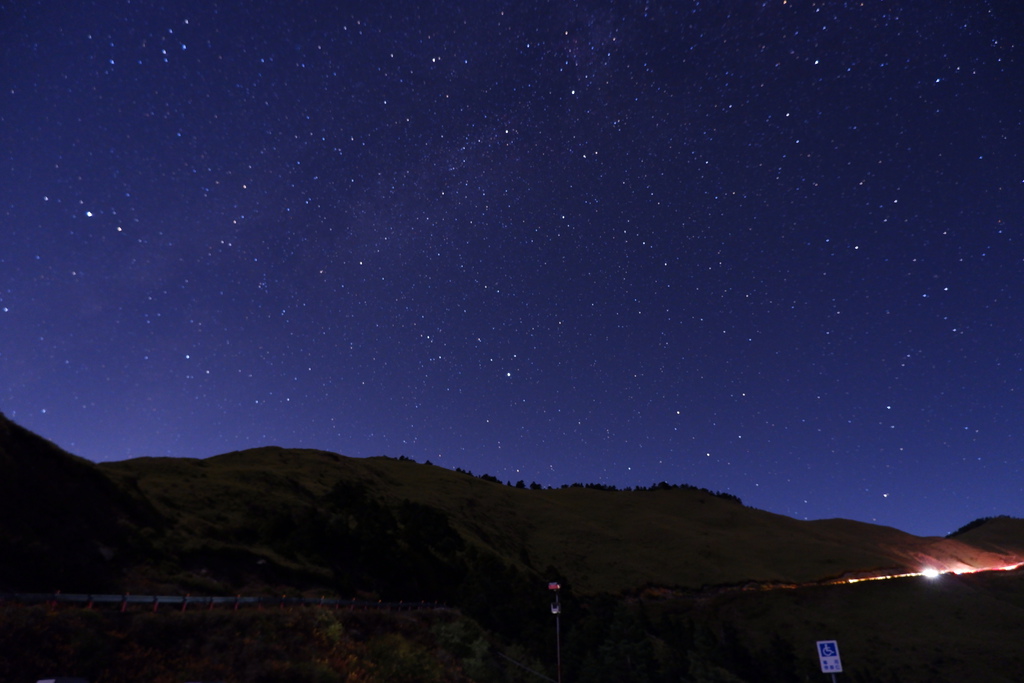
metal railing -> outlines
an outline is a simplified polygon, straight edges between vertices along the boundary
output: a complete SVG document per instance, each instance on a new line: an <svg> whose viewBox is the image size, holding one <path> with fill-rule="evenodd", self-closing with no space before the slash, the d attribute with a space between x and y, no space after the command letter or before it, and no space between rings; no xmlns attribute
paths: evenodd
<svg viewBox="0 0 1024 683"><path fill-rule="evenodd" d="M301 606L309 606L334 609L402 611L449 609L446 605L435 602L390 602L354 599L297 597L293 596L213 596L171 595L100 594L57 593L0 593L0 602L12 602L24 604L48 604L54 607L61 605L83 606L88 609L115 606L123 612L131 608L145 607L155 612L163 608L184 611L193 608L212 610L216 607L237 610L241 608L283 608Z"/></svg>

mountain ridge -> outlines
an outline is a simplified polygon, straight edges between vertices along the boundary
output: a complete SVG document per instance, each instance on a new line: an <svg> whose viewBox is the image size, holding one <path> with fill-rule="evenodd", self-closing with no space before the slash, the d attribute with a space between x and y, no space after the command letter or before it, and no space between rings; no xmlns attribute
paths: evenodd
<svg viewBox="0 0 1024 683"><path fill-rule="evenodd" d="M252 554L254 540L267 560L328 584L331 571L299 552L265 539L267 525L302 524L289 518L301 513L317 524L336 523L337 512L324 502L338 486L351 488L380 507L395 510L409 503L441 516L460 541L499 558L504 564L537 577L549 568L563 573L579 593L624 593L650 586L688 588L749 582L803 584L860 576L918 572L924 569L959 572L1011 565L1024 561L1024 524L997 517L954 538L918 537L895 528L842 519L804 521L745 506L733 498L688 486L619 491L579 486L537 490L503 485L495 479L385 456L357 459L319 450L263 447L202 458L141 458L97 464L76 457L0 416L0 447L7 489L8 519L15 518L12 500L36 510L29 518L39 520L54 516L39 511L39 500L64 500L55 511L79 524L85 521L103 529L102 542L115 545L138 545L140 537L172 556L180 548L211 547L223 554ZM66 499L76 495L68 482L79 482L94 517L68 510ZM52 475L56 462L68 476ZM129 542L124 533L128 527L138 532ZM18 449L33 455L11 460ZM348 510L350 525L360 523ZM320 541L331 544L330 531ZM13 538L9 523L5 538Z"/></svg>
<svg viewBox="0 0 1024 683"><path fill-rule="evenodd" d="M267 447L203 458L141 458L97 465L72 455L0 416L0 592L105 592L140 595L348 597L364 603L437 601L454 609L413 622L343 613L241 613L198 610L75 616L69 609L0 604L0 663L26 680L40 677L53 652L15 646L62 634L53 646L76 671L114 681L138 680L137 643L124 640L126 623L136 635L165 631L169 637L145 641L170 681L209 678L219 680L341 680L349 661L368 661L365 680L395 680L381 667L406 661L411 681L443 668L451 681L526 681L508 670L507 655L551 676L550 580L561 585L566 669L572 681L811 681L814 639L839 638L849 680L966 681L983 661L990 681L1015 681L1024 661L1015 654L1024 595L1024 570L969 574L983 568L1008 568L1024 556L1024 520L1004 517L972 521L950 538L914 536L894 528L841 519L803 521L744 506L735 499L686 485L626 491L580 486L536 490L400 458L351 458L324 451ZM268 666L290 674L268 679L234 673L223 661L251 661L247 647L274 632L282 642L300 619L304 635ZM196 642L195 628L218 647L182 664L180 643ZM945 578L859 582L866 578L919 572L926 568L950 572ZM325 663L315 675L304 669L311 657ZM109 661L92 654L97 637Z"/></svg>
<svg viewBox="0 0 1024 683"><path fill-rule="evenodd" d="M913 573L929 567L942 571L969 571L1018 563L1024 558L1024 541L1005 539L981 549L959 539L920 537L889 527L842 519L805 521L747 507L698 489L680 487L667 490L611 491L581 487L533 490L504 485L491 480L430 465L383 457L357 459L321 451L268 447L191 460L136 459L100 465L113 475L131 472L142 489L163 482L168 466L186 479L221 472L225 479L202 495L207 504L213 495L243 497L257 485L271 484L269 473L276 469L292 474L275 479L275 484L308 503L340 481L357 481L394 506L405 500L442 511L466 541L485 547L511 565L560 568L580 592L625 592L649 585L691 588L748 582L806 583L874 573Z"/></svg>

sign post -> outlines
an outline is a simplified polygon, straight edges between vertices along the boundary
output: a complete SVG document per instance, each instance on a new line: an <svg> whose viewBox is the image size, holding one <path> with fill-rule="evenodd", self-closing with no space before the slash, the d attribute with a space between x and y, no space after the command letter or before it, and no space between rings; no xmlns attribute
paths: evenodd
<svg viewBox="0 0 1024 683"><path fill-rule="evenodd" d="M561 683L562 678L561 673L560 638L560 617L561 609L559 597L560 585L558 582L551 582L547 585L549 590L554 591L555 597L555 601L551 605L551 612L555 615L556 629L556 645L557 667L557 683Z"/></svg>
<svg viewBox="0 0 1024 683"><path fill-rule="evenodd" d="M833 640L827 640L823 641L816 641L817 649L821 667L822 673L831 673L833 682L834 683L836 679L834 674L842 672L842 666L837 641Z"/></svg>

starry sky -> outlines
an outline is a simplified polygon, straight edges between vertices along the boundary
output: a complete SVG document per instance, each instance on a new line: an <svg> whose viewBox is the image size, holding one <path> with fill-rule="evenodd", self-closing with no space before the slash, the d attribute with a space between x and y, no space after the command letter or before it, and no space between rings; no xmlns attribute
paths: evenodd
<svg viewBox="0 0 1024 683"><path fill-rule="evenodd" d="M1024 17L1018 0L714 0L347 1L97 0L67 3L0 1L0 411L72 452L98 462L144 456L204 456L264 445L323 449L352 456L397 455L529 484L601 483L620 487L683 483L738 495L748 505L803 519L842 517L890 525L918 534L945 534L980 516L1024 514Z"/></svg>

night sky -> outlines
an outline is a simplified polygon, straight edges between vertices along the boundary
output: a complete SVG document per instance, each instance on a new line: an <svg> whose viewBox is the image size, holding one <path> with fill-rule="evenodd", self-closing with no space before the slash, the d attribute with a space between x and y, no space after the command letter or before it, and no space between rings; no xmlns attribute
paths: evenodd
<svg viewBox="0 0 1024 683"><path fill-rule="evenodd" d="M1024 515L1024 15L1019 0L785 1L275 2L93 0L89 2L0 2L0 411L75 454L100 462L142 456L204 456L264 445L323 449L351 456L401 455L516 483L689 484L740 496L746 504L803 519L842 517L890 525L918 534L945 534L982 515Z"/></svg>

